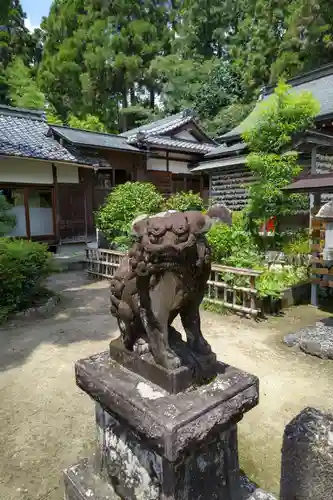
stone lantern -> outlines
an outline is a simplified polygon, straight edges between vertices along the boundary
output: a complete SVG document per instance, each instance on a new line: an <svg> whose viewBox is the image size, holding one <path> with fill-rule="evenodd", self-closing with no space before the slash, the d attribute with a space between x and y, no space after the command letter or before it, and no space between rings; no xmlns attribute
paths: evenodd
<svg viewBox="0 0 333 500"><path fill-rule="evenodd" d="M317 213L316 218L321 220L321 221L326 223L325 236L325 246L323 250L323 259L327 261L333 261L333 199L320 208L319 212Z"/></svg>

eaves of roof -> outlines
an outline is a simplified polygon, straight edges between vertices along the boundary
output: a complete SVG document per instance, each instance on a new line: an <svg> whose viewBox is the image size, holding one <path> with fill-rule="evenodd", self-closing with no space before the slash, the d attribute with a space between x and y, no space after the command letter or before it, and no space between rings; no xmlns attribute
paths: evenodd
<svg viewBox="0 0 333 500"><path fill-rule="evenodd" d="M68 149L64 147L52 138L47 136L48 126L43 119L42 114L32 111L0 106L0 156L10 156L76 164L95 167L101 165L105 166L105 160L97 157L84 154L76 149Z"/></svg>
<svg viewBox="0 0 333 500"><path fill-rule="evenodd" d="M138 148L128 143L128 141L123 137L119 135L90 131L62 126L50 126L48 134L50 136L53 134L63 139L67 142L81 148L93 148L109 150L118 150L123 152L142 153Z"/></svg>
<svg viewBox="0 0 333 500"><path fill-rule="evenodd" d="M149 136L142 137L142 136L137 139L138 143L139 144L144 147L153 147L166 149L176 151L182 152L197 153L203 155L208 152L215 147L210 144L205 144L173 138L162 136L153 136L147 135Z"/></svg>

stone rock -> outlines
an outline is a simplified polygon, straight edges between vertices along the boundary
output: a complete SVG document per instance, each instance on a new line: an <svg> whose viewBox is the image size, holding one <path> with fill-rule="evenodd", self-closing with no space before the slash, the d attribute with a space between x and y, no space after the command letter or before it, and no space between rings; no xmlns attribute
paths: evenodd
<svg viewBox="0 0 333 500"><path fill-rule="evenodd" d="M286 426L283 443L282 454L281 483L280 500L332 500L333 494L333 415L327 414L313 408L306 408Z"/></svg>
<svg viewBox="0 0 333 500"><path fill-rule="evenodd" d="M298 344L301 350L306 353L325 359L333 359L333 319L328 318L318 322L313 326L304 328L295 333L287 335L284 339L284 342L290 347Z"/></svg>
<svg viewBox="0 0 333 500"><path fill-rule="evenodd" d="M255 485L246 475L241 475L241 487L242 495L241 500L277 500L276 497L271 494L266 492Z"/></svg>
<svg viewBox="0 0 333 500"><path fill-rule="evenodd" d="M64 475L65 491L64 500L122 500L114 491L113 488L96 473L92 464L87 459L83 459L80 463L70 467L64 471Z"/></svg>
<svg viewBox="0 0 333 500"><path fill-rule="evenodd" d="M301 335L298 331L298 333L294 333L286 335L283 340L283 341L288 347L292 347L298 344L299 344L300 339Z"/></svg>
<svg viewBox="0 0 333 500"><path fill-rule="evenodd" d="M245 499L247 500L277 500L276 497L271 494L266 492L263 490L259 488L260 489L256 489L250 496Z"/></svg>

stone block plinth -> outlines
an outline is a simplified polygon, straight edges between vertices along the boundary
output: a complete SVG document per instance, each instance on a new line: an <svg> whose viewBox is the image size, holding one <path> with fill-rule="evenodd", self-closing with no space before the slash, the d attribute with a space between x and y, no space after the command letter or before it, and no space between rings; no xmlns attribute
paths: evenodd
<svg viewBox="0 0 333 500"><path fill-rule="evenodd" d="M253 376L222 363L217 364L217 375L210 383L173 394L122 366L110 358L109 353L101 353L76 363L76 382L96 403L97 448L90 473L104 482L106 487L111 488L116 498L131 500L241 500L242 496L238 461L237 440L237 423L246 412L258 404L258 379ZM71 493L67 493L67 500L81 498L74 495L73 481L71 481ZM87 483L88 471L83 477Z"/></svg>

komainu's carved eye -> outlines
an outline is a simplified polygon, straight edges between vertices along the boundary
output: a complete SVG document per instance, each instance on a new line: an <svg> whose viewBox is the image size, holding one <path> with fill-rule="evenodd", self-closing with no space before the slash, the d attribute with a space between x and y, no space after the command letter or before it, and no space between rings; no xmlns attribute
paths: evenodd
<svg viewBox="0 0 333 500"><path fill-rule="evenodd" d="M148 234L151 235L159 237L165 234L166 230L166 229L165 225L164 225L156 223L154 224L149 225Z"/></svg>
<svg viewBox="0 0 333 500"><path fill-rule="evenodd" d="M156 244L158 244L160 240L160 236L157 236L153 234L152 235L151 233L150 238L151 243Z"/></svg>
<svg viewBox="0 0 333 500"><path fill-rule="evenodd" d="M174 223L172 227L173 232L177 235L183 235L188 232L188 225L184 219L184 223L177 221L177 223Z"/></svg>

